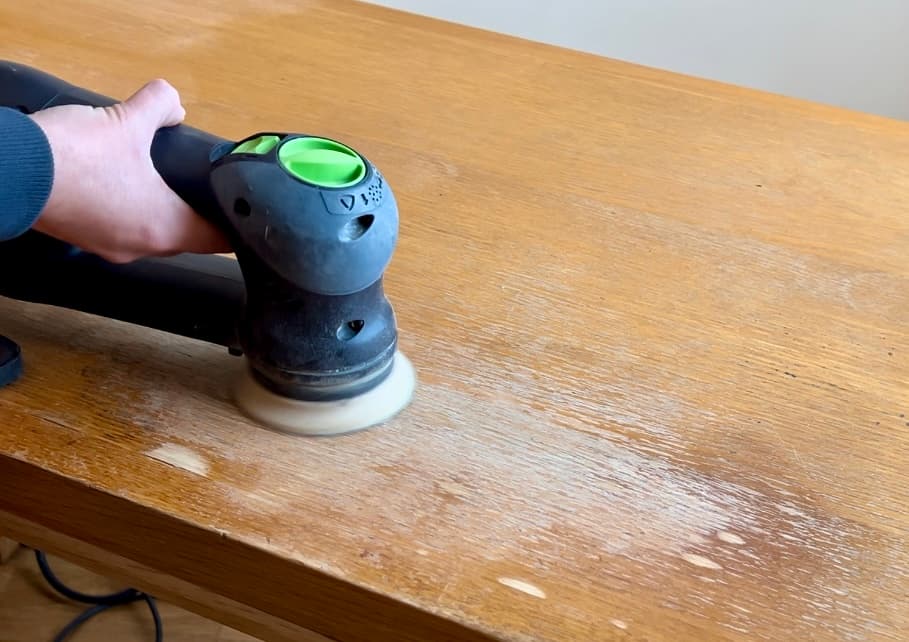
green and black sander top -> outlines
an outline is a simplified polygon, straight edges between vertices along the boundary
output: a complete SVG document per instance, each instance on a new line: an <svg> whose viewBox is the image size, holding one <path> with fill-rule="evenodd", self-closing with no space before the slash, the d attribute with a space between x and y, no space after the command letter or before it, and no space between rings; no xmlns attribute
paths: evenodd
<svg viewBox="0 0 909 642"><path fill-rule="evenodd" d="M248 362L239 403L248 414L277 427L298 432L333 433L363 428L385 421L409 403L415 382L411 363L398 351L396 317L383 289L383 276L397 244L399 219L394 194L378 169L364 156L341 142L320 136L282 132L261 132L233 142L183 124L158 130L151 147L152 162L167 184L198 213L219 227L231 242L237 260L216 255L185 255L115 264L33 230L0 245L0 296L83 311L222 345ZM0 60L0 104L29 113L65 103L107 107L118 101L70 84L41 70ZM0 342L0 358L12 364L21 358L15 342ZM17 365L8 365L8 371L19 377Z"/></svg>

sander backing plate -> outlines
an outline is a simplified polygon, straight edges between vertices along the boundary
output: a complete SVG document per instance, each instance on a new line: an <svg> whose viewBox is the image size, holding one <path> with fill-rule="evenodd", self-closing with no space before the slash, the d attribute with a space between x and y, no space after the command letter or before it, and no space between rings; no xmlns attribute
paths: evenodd
<svg viewBox="0 0 909 642"><path fill-rule="evenodd" d="M410 403L416 384L416 373L411 363L399 350L394 356L392 370L383 382L369 391L349 399L330 401L301 401L280 396L266 389L254 380L248 369L244 368L234 392L234 398L239 408L251 418L272 428L283 432L306 435L336 435L366 429L391 419Z"/></svg>

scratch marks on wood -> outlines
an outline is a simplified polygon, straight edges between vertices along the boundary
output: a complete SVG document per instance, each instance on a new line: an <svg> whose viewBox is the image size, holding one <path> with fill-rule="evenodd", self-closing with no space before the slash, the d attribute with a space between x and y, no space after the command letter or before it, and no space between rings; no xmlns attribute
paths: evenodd
<svg viewBox="0 0 909 642"><path fill-rule="evenodd" d="M209 466L203 458L191 449L174 443L166 443L151 451L146 453L146 456L188 472L201 476L207 476L209 470Z"/></svg>
<svg viewBox="0 0 909 642"><path fill-rule="evenodd" d="M628 626L626 622L622 620L618 619L610 619L609 622L615 627L622 630L627 630Z"/></svg>
<svg viewBox="0 0 909 642"><path fill-rule="evenodd" d="M499 583L516 590L541 599L545 599L546 595L544 591L532 584L518 579L505 577L498 578Z"/></svg>
<svg viewBox="0 0 909 642"><path fill-rule="evenodd" d="M80 429L70 424L68 420L57 417L44 414L37 417L41 419L41 420L51 424L58 427L64 428L70 430L78 431Z"/></svg>

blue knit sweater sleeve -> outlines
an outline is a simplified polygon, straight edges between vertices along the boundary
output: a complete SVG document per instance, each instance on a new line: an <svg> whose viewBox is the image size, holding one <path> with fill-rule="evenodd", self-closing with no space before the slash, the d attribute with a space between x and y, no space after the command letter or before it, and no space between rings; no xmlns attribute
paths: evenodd
<svg viewBox="0 0 909 642"><path fill-rule="evenodd" d="M51 190L54 174L53 157L49 143L43 131L32 119L17 110L0 107L0 242L17 237L30 229L45 206Z"/></svg>

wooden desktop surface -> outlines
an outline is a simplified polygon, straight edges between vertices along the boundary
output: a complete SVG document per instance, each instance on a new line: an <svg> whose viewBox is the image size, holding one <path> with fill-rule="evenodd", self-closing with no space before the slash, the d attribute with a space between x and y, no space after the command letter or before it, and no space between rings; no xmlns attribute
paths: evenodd
<svg viewBox="0 0 909 642"><path fill-rule="evenodd" d="M341 438L313 439L278 434L246 420L229 401L230 386L241 361L218 347L84 314L6 300L0 301L0 332L23 344L28 369L21 382L0 391L0 530L266 639L360 642L427 640L816 640L905 641L909 624L909 124L672 74L348 1L31 1L0 6L0 57L30 64L101 93L122 98L157 75L179 88L192 125L235 140L261 130L305 131L340 139L368 155L384 172L401 205L400 241L384 284L398 316L401 346L419 371L414 403L388 425Z"/></svg>

